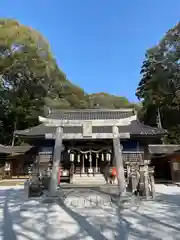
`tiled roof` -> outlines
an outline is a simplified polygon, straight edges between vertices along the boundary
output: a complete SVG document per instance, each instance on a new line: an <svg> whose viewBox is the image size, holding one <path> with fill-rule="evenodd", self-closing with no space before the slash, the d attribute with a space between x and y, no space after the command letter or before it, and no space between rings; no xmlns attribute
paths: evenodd
<svg viewBox="0 0 180 240"><path fill-rule="evenodd" d="M93 120L117 119L121 119L129 117L134 115L134 110L132 109L118 109L114 110L110 109L90 109L84 110L80 109L82 110L61 110L57 111L57 110L52 111L50 115L47 117L51 118L63 120Z"/></svg>
<svg viewBox="0 0 180 240"><path fill-rule="evenodd" d="M121 126L119 127L119 131L126 132L128 131L129 132L133 135L163 135L167 134L167 131L165 129L154 127L147 125L145 125L138 120L135 120L134 122L133 120L129 126Z"/></svg>
<svg viewBox="0 0 180 240"><path fill-rule="evenodd" d="M132 135L152 136L153 135L163 135L167 132L164 129L156 128L145 125L141 123L138 120L134 120L129 126L120 126L119 128L119 132L124 133L128 132ZM15 134L17 135L33 137L44 137L46 133L55 133L56 128L54 127L43 126L45 125L43 124L41 124L37 126L29 129L16 131ZM112 126L102 126L98 127L94 126L92 128L92 132L95 133L112 133ZM80 126L75 126L77 127L71 126L73 127L64 127L63 130L64 133L82 133L82 127Z"/></svg>
<svg viewBox="0 0 180 240"><path fill-rule="evenodd" d="M152 154L171 154L175 152L180 151L180 145L173 145L169 144L169 145L158 144L156 145L149 145L149 152Z"/></svg>
<svg viewBox="0 0 180 240"><path fill-rule="evenodd" d="M40 124L40 125L24 130L20 130L15 132L16 135L33 136L37 136L42 137L40 136L45 136L46 133L55 133L57 128L53 127L44 126L44 124ZM82 133L82 127L80 126L76 127L64 127L63 130L64 133Z"/></svg>
<svg viewBox="0 0 180 240"><path fill-rule="evenodd" d="M63 120L116 120L130 117L135 115L134 110L132 109L88 109L84 110L55 110L50 113L47 118ZM119 126L119 132L124 133L129 133L132 135L143 135L141 136L148 135L165 135L166 133L165 129L156 128L145 125L141 123L137 120L133 120L129 126ZM30 137L44 137L46 133L55 133L55 127L48 127L41 124L37 126L29 129L16 131L15 134L18 135ZM112 133L112 126L92 126L92 133ZM67 126L69 127L64 127L63 132L66 133L70 133L74 134L83 132L82 126Z"/></svg>
<svg viewBox="0 0 180 240"><path fill-rule="evenodd" d="M10 151L9 147L2 145L0 145L0 154L9 154L10 152Z"/></svg>
<svg viewBox="0 0 180 240"><path fill-rule="evenodd" d="M167 132L164 129L153 127L146 125L145 125L141 123L137 120L133 120L130 125L126 126L119 126L119 132L126 133L124 132L128 132L133 135L151 135L164 134ZM112 131L112 127L110 126L105 126L97 127L93 126L92 129L93 133L111 133Z"/></svg>
<svg viewBox="0 0 180 240"><path fill-rule="evenodd" d="M32 149L34 147L30 145L20 145L22 146L17 146L11 147L12 151L12 152L17 153L25 153Z"/></svg>
<svg viewBox="0 0 180 240"><path fill-rule="evenodd" d="M11 153L19 154L27 152L33 147L29 145L16 146L12 147L13 146L8 146L0 145L0 153L5 154L13 154Z"/></svg>

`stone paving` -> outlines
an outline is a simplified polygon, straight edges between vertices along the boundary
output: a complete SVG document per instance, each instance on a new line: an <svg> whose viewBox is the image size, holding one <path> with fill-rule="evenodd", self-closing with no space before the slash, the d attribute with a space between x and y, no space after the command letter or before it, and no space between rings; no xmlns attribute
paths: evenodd
<svg viewBox="0 0 180 240"><path fill-rule="evenodd" d="M124 209L112 203L109 196L93 189L88 189L70 188L65 194L61 194L61 198L55 202L44 202L43 198L39 199L27 199L22 187L0 187L0 239L9 240L58 240L65 239L69 240L78 239L76 240L85 239L109 240L122 239L137 240L141 239L158 240L156 239L180 240L180 188L176 186L156 185L157 197L155 201L132 202L128 208Z"/></svg>

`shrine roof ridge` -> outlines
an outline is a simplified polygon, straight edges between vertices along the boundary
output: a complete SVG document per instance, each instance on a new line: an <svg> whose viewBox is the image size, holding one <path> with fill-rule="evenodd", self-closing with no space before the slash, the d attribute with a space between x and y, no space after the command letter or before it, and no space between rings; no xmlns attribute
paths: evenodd
<svg viewBox="0 0 180 240"><path fill-rule="evenodd" d="M121 108L117 109L107 108L89 108L87 109L51 109L49 110L53 113L62 112L97 112L102 111L107 112L111 111L109 112L132 112L136 110L133 108Z"/></svg>
<svg viewBox="0 0 180 240"><path fill-rule="evenodd" d="M64 120L102 120L113 119L111 120L126 118L136 115L134 109L126 108L128 109L123 108L121 109L83 109L61 110L63 109L57 110L49 110L49 112L47 116L45 117L50 118Z"/></svg>

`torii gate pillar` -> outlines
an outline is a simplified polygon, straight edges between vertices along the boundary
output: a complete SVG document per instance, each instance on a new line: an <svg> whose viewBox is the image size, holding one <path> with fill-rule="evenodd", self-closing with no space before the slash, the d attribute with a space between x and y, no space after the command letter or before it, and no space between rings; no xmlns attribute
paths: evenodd
<svg viewBox="0 0 180 240"><path fill-rule="evenodd" d="M56 197L57 195L58 176L58 174L59 166L61 161L62 143L63 131L62 127L57 127L56 132L56 136L54 150L53 159L53 163L51 177L49 191L49 195L52 197Z"/></svg>
<svg viewBox="0 0 180 240"><path fill-rule="evenodd" d="M120 143L119 132L118 126L113 126L113 143L115 158L117 172L117 176L118 182L119 192L120 196L124 196L126 193L126 184L125 180L124 167L123 163L121 147Z"/></svg>

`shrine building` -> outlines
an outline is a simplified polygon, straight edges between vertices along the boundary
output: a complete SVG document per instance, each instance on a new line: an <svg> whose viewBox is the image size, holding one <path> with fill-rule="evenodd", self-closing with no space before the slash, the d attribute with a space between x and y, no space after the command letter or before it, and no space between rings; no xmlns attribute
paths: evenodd
<svg viewBox="0 0 180 240"><path fill-rule="evenodd" d="M48 167L53 158L53 154L56 137L56 130L59 125L62 129L62 140L61 167L72 173L71 176L76 176L77 181L79 176L101 176L104 170L107 165L111 166L116 165L115 163L113 139L115 133L113 129L116 125L116 133L119 140L124 165L132 163L136 163L140 164L150 160L148 148L149 144L161 144L161 139L167 132L163 129L145 125L138 120L136 113L133 109L85 109L81 110L52 110L46 118L39 117L40 125L24 130L19 130L15 131L15 136L21 138L28 143L36 148L36 160L42 170ZM69 180L73 179L69 176Z"/></svg>

